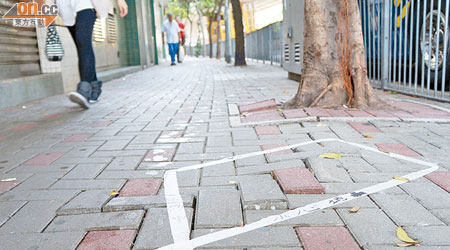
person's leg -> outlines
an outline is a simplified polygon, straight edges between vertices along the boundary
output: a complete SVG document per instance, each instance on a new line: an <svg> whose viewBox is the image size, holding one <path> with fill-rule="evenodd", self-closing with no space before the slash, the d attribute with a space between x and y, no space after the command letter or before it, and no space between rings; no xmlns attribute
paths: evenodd
<svg viewBox="0 0 450 250"><path fill-rule="evenodd" d="M175 45L174 43L170 43L168 44L169 48L169 52L171 59L172 64L175 63L175 55L176 51L175 49Z"/></svg>
<svg viewBox="0 0 450 250"><path fill-rule="evenodd" d="M180 56L180 51L179 46L180 46L178 43L177 51L176 55L177 53L177 62L180 63L181 63Z"/></svg>

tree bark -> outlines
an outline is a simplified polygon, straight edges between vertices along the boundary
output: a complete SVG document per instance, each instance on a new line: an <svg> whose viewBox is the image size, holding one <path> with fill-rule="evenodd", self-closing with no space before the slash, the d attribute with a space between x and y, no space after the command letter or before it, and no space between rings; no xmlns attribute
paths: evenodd
<svg viewBox="0 0 450 250"><path fill-rule="evenodd" d="M235 66L246 66L245 51L245 40L244 33L243 20L242 11L240 3L240 0L231 0L231 2L233 10L233 14L235 30L236 37L235 38L235 44L236 48L235 57Z"/></svg>
<svg viewBox="0 0 450 250"><path fill-rule="evenodd" d="M305 0L304 58L303 60L302 77L297 94L287 105L291 107L312 107L317 106L329 108L345 105L349 107L364 108L376 106L381 104L370 84L367 73L365 53L359 8L356 0Z"/></svg>
<svg viewBox="0 0 450 250"><path fill-rule="evenodd" d="M217 34L216 55L216 59L220 59L221 55L221 48L220 44L221 40L221 9L223 5L224 0L220 0L219 5L218 11L216 17L217 15L217 20L216 18L217 24Z"/></svg>
<svg viewBox="0 0 450 250"><path fill-rule="evenodd" d="M199 8L198 5L198 0L195 0L195 3L197 12L199 19L199 23L202 36L202 43L203 53L203 57L206 57L206 47L205 49L206 41L204 28L203 21L203 17L202 13Z"/></svg>
<svg viewBox="0 0 450 250"><path fill-rule="evenodd" d="M212 23L214 19L214 15L208 17L209 21L208 28L209 44L209 56L211 60L213 57L213 50L212 33Z"/></svg>

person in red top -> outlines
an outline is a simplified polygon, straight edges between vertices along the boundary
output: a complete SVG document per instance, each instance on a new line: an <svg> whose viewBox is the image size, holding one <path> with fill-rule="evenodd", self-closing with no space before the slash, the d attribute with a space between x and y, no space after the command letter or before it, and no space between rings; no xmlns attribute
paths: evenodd
<svg viewBox="0 0 450 250"><path fill-rule="evenodd" d="M178 17L177 15L176 20L179 25L180 31L181 29L179 36L180 39L177 53L177 57L178 63L182 63L182 60L180 58L180 47L185 45L185 37L184 30L185 26L181 21L181 19L179 15Z"/></svg>

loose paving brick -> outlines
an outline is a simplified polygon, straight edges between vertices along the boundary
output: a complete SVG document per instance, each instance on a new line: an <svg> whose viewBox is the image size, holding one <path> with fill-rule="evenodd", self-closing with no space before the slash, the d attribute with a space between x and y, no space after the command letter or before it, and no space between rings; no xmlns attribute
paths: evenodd
<svg viewBox="0 0 450 250"><path fill-rule="evenodd" d="M12 189L16 186L20 184L20 182L16 181L0 181L0 195L7 192Z"/></svg>
<svg viewBox="0 0 450 250"><path fill-rule="evenodd" d="M95 179L100 180L105 180L126 179L138 179L157 178L162 178L163 176L163 171L159 170L136 171L134 171L136 170L122 170L118 171L104 171Z"/></svg>
<svg viewBox="0 0 450 250"><path fill-rule="evenodd" d="M225 163L212 166L202 169L202 176L232 176L236 175L236 170L234 166L233 162L228 162L230 163Z"/></svg>
<svg viewBox="0 0 450 250"><path fill-rule="evenodd" d="M290 119L299 118L307 117L309 115L302 109L291 109L289 110L285 110L283 111L283 115L284 115L286 119Z"/></svg>
<svg viewBox="0 0 450 250"><path fill-rule="evenodd" d="M450 193L450 172L435 172L425 176L425 177L440 187L446 191Z"/></svg>
<svg viewBox="0 0 450 250"><path fill-rule="evenodd" d="M65 154L63 153L41 153L43 154L39 154L23 163L22 165L31 166L36 166L49 165L60 158Z"/></svg>
<svg viewBox="0 0 450 250"><path fill-rule="evenodd" d="M368 122L349 122L348 124L354 128L357 131L361 133L372 132L381 132L381 131L370 123Z"/></svg>
<svg viewBox="0 0 450 250"><path fill-rule="evenodd" d="M138 229L144 214L144 210L135 210L131 211L116 212L102 213L95 213L76 215L57 216L45 230L47 232L55 232L78 231L88 231L111 230L134 230Z"/></svg>
<svg viewBox="0 0 450 250"><path fill-rule="evenodd" d="M254 112L258 111L274 109L276 108L276 104L274 99L270 99L272 100L268 100L254 103L250 104L242 105L239 106L239 111L240 109L241 114L247 112Z"/></svg>
<svg viewBox="0 0 450 250"><path fill-rule="evenodd" d="M119 150L123 150L128 144L131 141L129 140L112 140L108 141L99 148L98 150L107 151Z"/></svg>
<svg viewBox="0 0 450 250"><path fill-rule="evenodd" d="M273 171L274 178L279 182L281 187L286 194L319 194L324 193L324 188L314 177L309 170L302 168L292 168L290 169L280 169Z"/></svg>
<svg viewBox="0 0 450 250"><path fill-rule="evenodd" d="M143 162L145 163L158 162L168 162L172 161L173 158L175 153L175 149L171 148L164 148L160 149L151 149L144 158Z"/></svg>
<svg viewBox="0 0 450 250"><path fill-rule="evenodd" d="M111 198L110 194L112 190L89 190L79 193L77 196L62 207L58 209L57 214L60 215L78 214L91 213L97 213L101 212L102 208L107 202Z"/></svg>
<svg viewBox="0 0 450 250"><path fill-rule="evenodd" d="M276 126L256 126L255 129L258 136L265 135L280 135L281 133L280 129Z"/></svg>
<svg viewBox="0 0 450 250"><path fill-rule="evenodd" d="M184 132L182 131L163 131L160 136L159 138L169 139L176 138L181 138L183 136Z"/></svg>
<svg viewBox="0 0 450 250"><path fill-rule="evenodd" d="M170 229L167 225L169 225L169 220L166 208L153 208L148 211L139 234L137 237L135 245L133 249L154 249L168 245L173 243L173 238ZM191 225L193 216L193 209L187 207L186 214L188 218L188 223Z"/></svg>
<svg viewBox="0 0 450 250"><path fill-rule="evenodd" d="M284 226L320 226L344 226L344 224L337 214L334 210L323 210L316 213L309 214L271 225L271 227ZM244 210L245 223L247 224L252 223L269 216L278 215L282 213L289 211L287 210Z"/></svg>
<svg viewBox="0 0 450 250"><path fill-rule="evenodd" d="M337 195L329 194L289 194L285 196L287 196L289 209L293 209L305 206L309 204L317 202L335 197ZM362 208L375 208L376 204L372 200L367 197L362 197L355 200L336 205L331 208L353 208L354 206L358 206Z"/></svg>
<svg viewBox="0 0 450 250"><path fill-rule="evenodd" d="M162 190L161 194L156 196L134 197L119 197L111 199L104 207L103 210L105 212L116 212L123 211L144 209L155 208L161 208L167 206ZM181 194L184 206L192 208L194 203L194 196L190 195L185 195Z"/></svg>
<svg viewBox="0 0 450 250"><path fill-rule="evenodd" d="M301 160L296 160L288 160L274 163L245 166L237 168L237 174L240 175L246 175L265 174L270 174L274 170L290 168L305 168L305 163ZM203 171L207 169L206 167Z"/></svg>
<svg viewBox="0 0 450 250"><path fill-rule="evenodd" d="M197 202L197 206L194 226L196 229L205 228L223 228L234 227L243 225L243 221L240 194L238 190L225 190L218 189L216 190L200 190Z"/></svg>
<svg viewBox="0 0 450 250"><path fill-rule="evenodd" d="M62 142L66 143L83 142L90 138L93 134L90 134L87 133L83 134L75 134L69 137Z"/></svg>
<svg viewBox="0 0 450 250"><path fill-rule="evenodd" d="M47 249L51 250L66 249L75 249L83 238L86 232L67 232L45 233L34 233L0 234L0 249L15 249L19 250L26 249Z"/></svg>
<svg viewBox="0 0 450 250"><path fill-rule="evenodd" d="M296 227L296 231L305 249L306 250L326 250L330 249L339 250L360 250L359 245L355 241L352 236L349 232L345 227Z"/></svg>
<svg viewBox="0 0 450 250"><path fill-rule="evenodd" d="M353 182L346 170L340 165L339 161L334 159L314 158L310 158L307 160L307 164L310 169L312 169L318 181L322 182L326 182L331 183L329 182L349 183Z"/></svg>
<svg viewBox="0 0 450 250"><path fill-rule="evenodd" d="M331 116L330 115L327 111L326 109L320 108L305 108L304 110L306 111L309 116L327 117Z"/></svg>
<svg viewBox="0 0 450 250"><path fill-rule="evenodd" d="M124 187L120 190L119 197L130 197L149 196L153 196L157 194L159 189L162 184L163 179L155 179L151 178L153 179L136 179L128 180Z"/></svg>
<svg viewBox="0 0 450 250"><path fill-rule="evenodd" d="M271 144L269 145L262 145L261 148L263 151L273 149L287 146L288 145L284 145L276 144L278 145ZM288 150L284 150L271 153L265 154L267 156L280 155L284 154L288 154L293 153L291 149L286 149Z"/></svg>
<svg viewBox="0 0 450 250"><path fill-rule="evenodd" d="M242 123L246 123L259 122L277 120L282 120L283 118L278 111L274 110L272 111L267 111L259 113L252 114L251 116L245 117L241 119Z"/></svg>
<svg viewBox="0 0 450 250"><path fill-rule="evenodd" d="M121 249L125 250L131 248L135 237L137 232L136 230L111 230L109 231L95 231L87 233L83 240L77 248L77 250L107 249Z"/></svg>
<svg viewBox="0 0 450 250"><path fill-rule="evenodd" d="M421 156L420 154L414 151L408 147L402 144L394 143L380 143L375 145L380 149L385 151L402 155L410 157L417 157Z"/></svg>

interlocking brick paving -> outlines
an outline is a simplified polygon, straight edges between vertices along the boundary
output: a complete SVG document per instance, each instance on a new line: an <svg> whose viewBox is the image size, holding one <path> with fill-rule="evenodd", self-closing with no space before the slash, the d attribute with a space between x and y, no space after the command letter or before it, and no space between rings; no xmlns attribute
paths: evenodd
<svg viewBox="0 0 450 250"><path fill-rule="evenodd" d="M41 153L23 163L22 165L38 166L42 166L49 165L64 155L66 153Z"/></svg>
<svg viewBox="0 0 450 250"><path fill-rule="evenodd" d="M421 156L420 154L414 151L405 145L397 143L379 143L375 145L382 151L385 151L411 157L417 157Z"/></svg>
<svg viewBox="0 0 450 250"><path fill-rule="evenodd" d="M12 189L19 184L21 183L17 181L0 181L0 195L7 192Z"/></svg>
<svg viewBox="0 0 450 250"><path fill-rule="evenodd" d="M344 227L296 227L296 231L300 239L303 244L305 250L331 250L329 249L338 250L360 250L359 246L353 238L349 231Z"/></svg>
<svg viewBox="0 0 450 250"><path fill-rule="evenodd" d="M368 132L381 132L381 131L370 123L366 122L349 122L349 126L350 125L356 130L361 133Z"/></svg>
<svg viewBox="0 0 450 250"><path fill-rule="evenodd" d="M108 231L92 231L87 233L83 240L77 248L77 250L91 250L95 249L99 250L102 249L107 250L105 249L112 250L127 250L131 248L135 237L137 232L136 230L112 230Z"/></svg>
<svg viewBox="0 0 450 250"><path fill-rule="evenodd" d="M266 154L267 156L280 155L293 153L294 152L290 149L286 149L288 150L283 150L271 153ZM268 150L277 148L286 146L288 145L272 144L270 145L263 145L261 146L262 150Z"/></svg>
<svg viewBox="0 0 450 250"><path fill-rule="evenodd" d="M283 191L287 194L320 194L324 193L324 188L311 173L308 169L302 168L290 168L288 169L279 169L273 171L274 178L278 181Z"/></svg>
<svg viewBox="0 0 450 250"><path fill-rule="evenodd" d="M159 149L155 149L149 150L147 154L144 158L143 162L149 163L154 162L168 162L172 161L173 158L175 153L175 149L171 148L163 148Z"/></svg>
<svg viewBox="0 0 450 250"><path fill-rule="evenodd" d="M10 130L14 131L24 131L29 130L33 128L39 126L36 124L23 124L25 125L20 125L15 127Z"/></svg>
<svg viewBox="0 0 450 250"><path fill-rule="evenodd" d="M280 135L281 133L280 129L276 126L256 126L255 129L257 134L260 135Z"/></svg>
<svg viewBox="0 0 450 250"><path fill-rule="evenodd" d="M450 193L450 171L442 172L435 172L428 175L425 177L434 183L439 186L443 189Z"/></svg>
<svg viewBox="0 0 450 250"><path fill-rule="evenodd" d="M149 196L153 196L157 194L160 187L162 183L162 179L132 179L128 180L124 187L120 190L119 197L130 197Z"/></svg>
<svg viewBox="0 0 450 250"><path fill-rule="evenodd" d="M69 137L66 140L62 141L68 143L71 142L82 142L86 140L92 136L94 134L75 134Z"/></svg>
<svg viewBox="0 0 450 250"><path fill-rule="evenodd" d="M253 112L265 110L274 109L276 108L276 105L275 100L271 99L273 100L267 100L250 104L238 106L241 113L249 112Z"/></svg>

